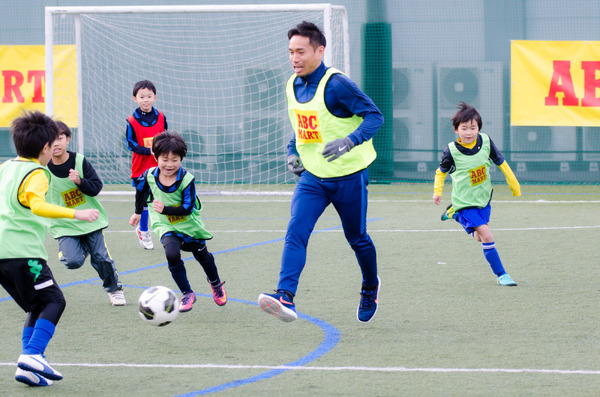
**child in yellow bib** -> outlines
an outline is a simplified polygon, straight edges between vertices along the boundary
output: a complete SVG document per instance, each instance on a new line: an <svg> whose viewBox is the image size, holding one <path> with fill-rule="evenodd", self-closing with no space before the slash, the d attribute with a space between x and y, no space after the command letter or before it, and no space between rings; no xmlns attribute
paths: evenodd
<svg viewBox="0 0 600 397"><path fill-rule="evenodd" d="M513 195L517 197L521 195L520 186L514 174L502 155L489 136L480 132L482 124L481 116L475 108L461 101L452 121L454 130L458 137L457 141L449 143L443 154L440 164L435 176L433 200L436 205L440 204L445 177L449 173L452 179L452 189L451 202L446 211L442 216L442 220L453 218L462 225L466 232L482 243L484 255L496 276L498 284L502 286L516 286L516 283L505 270L495 247L494 237L488 225L491 213L491 200L493 191L489 171L492 162L498 166L505 176Z"/></svg>
<svg viewBox="0 0 600 397"><path fill-rule="evenodd" d="M108 216L103 206L96 197L101 191L103 184L92 165L82 154L73 152L67 150L70 141L71 131L67 125L60 121L55 121L60 131L52 146L52 157L48 167L52 175L48 197L50 202L65 208L82 209L90 208L99 210L99 219L93 223L74 223L65 219L57 218L52 220L50 230L52 237L58 240L59 250L59 261L69 269L77 269L82 267L87 257L103 283L103 287L113 306L125 306L126 302L122 285L119 281L117 269L106 245L103 231L108 225Z"/></svg>
<svg viewBox="0 0 600 397"><path fill-rule="evenodd" d="M51 218L69 218L75 225L78 221L93 222L99 217L98 209L73 209L61 207L47 203L45 199L51 177L47 166L52 154L52 144L58 135L58 129L53 119L38 111L33 111L15 119L11 125L11 133L18 157L6 161L0 167L0 179L4 183L0 193L0 276L0 284L27 314L21 336L22 350L17 362L15 380L30 386L49 386L64 377L46 361L44 354L66 305L64 296L47 263L48 256L44 244Z"/></svg>
<svg viewBox="0 0 600 397"><path fill-rule="evenodd" d="M202 266L212 290L215 303L220 306L226 305L227 297L218 273L213 256L206 247L206 241L213 237L205 228L200 216L202 206L196 194L194 177L181 166L181 162L187 153L187 146L180 134L165 131L153 140L152 150L159 166L144 171L136 186L135 212L131 217L129 222L133 227L139 223L144 206L148 206L152 230L160 237L172 277L182 293L179 311L184 312L191 310L196 297L190 285L184 263L181 257L181 250L191 252L193 256Z"/></svg>

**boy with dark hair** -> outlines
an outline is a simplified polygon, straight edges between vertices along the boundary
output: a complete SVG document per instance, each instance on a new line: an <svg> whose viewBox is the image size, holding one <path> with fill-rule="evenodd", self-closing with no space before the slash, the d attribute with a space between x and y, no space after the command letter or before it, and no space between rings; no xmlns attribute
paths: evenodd
<svg viewBox="0 0 600 397"><path fill-rule="evenodd" d="M181 251L192 252L193 256L202 266L212 290L214 302L221 307L227 303L227 296L219 277L213 256L206 247L206 241L213 237L205 228L200 215L202 205L196 194L194 177L181 166L181 162L187 153L187 145L179 134L166 131L154 139L152 149L158 165L145 171L139 179L136 188L136 199L135 212L131 217L129 223L135 227L139 222L144 205L151 199L150 218L153 231L159 236L164 248L170 272L182 295L179 311L184 312L191 310L196 298L188 280L185 265L181 258Z"/></svg>
<svg viewBox="0 0 600 397"><path fill-rule="evenodd" d="M4 162L0 167L0 178L3 182L3 187L0 191L0 272L0 283L20 307L28 314L22 334L22 353L18 359L15 380L33 386L47 386L63 378L62 374L50 366L43 354L55 331L56 326L65 308L64 296L47 263L47 253L43 244L52 218L68 218L91 222L98 218L99 213L97 209L74 210L53 205L45 202L51 172L46 167L52 155L52 144L58 135L58 128L53 120L39 111L33 111L15 119L11 125L12 136L18 157Z"/></svg>
<svg viewBox="0 0 600 397"><path fill-rule="evenodd" d="M493 191L489 171L492 162L498 166L505 176L513 195L517 197L521 195L520 186L513 172L501 153L488 135L480 132L482 125L482 119L476 108L461 101L457 111L452 120L454 130L458 137L456 142L450 142L444 152L438 169L435 176L433 201L436 205L440 204L445 177L449 173L452 179L451 203L442 216L442 221L452 218L462 225L466 232L472 235L476 240L481 242L484 255L497 277L497 283L501 286L516 286L516 283L505 270L495 247L494 238L488 225L491 213L491 201Z"/></svg>
<svg viewBox="0 0 600 397"><path fill-rule="evenodd" d="M60 121L56 121L59 130L57 139L53 143L52 157L48 166L53 175L50 185L49 198L52 203L63 207L80 209L93 208L99 210L99 218L94 224L80 223L75 224L64 219L54 219L51 224L50 231L52 237L58 240L59 248L59 260L69 269L79 269L89 254L90 262L103 282L103 288L108 294L112 306L124 306L126 303L121 284L118 279L118 274L105 242L103 231L108 225L108 216L104 208L96 197L101 191L103 184L92 165L82 154L73 152L67 150L70 141L71 131L67 125Z"/></svg>
<svg viewBox="0 0 600 397"><path fill-rule="evenodd" d="M129 150L132 151L132 166L131 170L132 186L138 185L138 179L148 168L157 166L156 161L151 151L153 138L162 132L168 129L166 117L163 113L154 108L153 105L157 98L155 85L149 79L136 82L133 89L133 99L139 106L127 120L126 139ZM148 209L146 206L142 212L139 224L135 231L140 244L145 249L153 249L154 247L148 225Z"/></svg>

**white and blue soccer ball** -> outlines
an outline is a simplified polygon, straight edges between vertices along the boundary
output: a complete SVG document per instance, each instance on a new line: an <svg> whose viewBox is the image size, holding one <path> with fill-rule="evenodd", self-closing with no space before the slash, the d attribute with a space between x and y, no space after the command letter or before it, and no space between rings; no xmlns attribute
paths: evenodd
<svg viewBox="0 0 600 397"><path fill-rule="evenodd" d="M146 323L157 326L164 326L175 320L179 312L179 300L176 294L169 288L162 286L155 286L145 290L141 295L138 301L138 312L140 316Z"/></svg>

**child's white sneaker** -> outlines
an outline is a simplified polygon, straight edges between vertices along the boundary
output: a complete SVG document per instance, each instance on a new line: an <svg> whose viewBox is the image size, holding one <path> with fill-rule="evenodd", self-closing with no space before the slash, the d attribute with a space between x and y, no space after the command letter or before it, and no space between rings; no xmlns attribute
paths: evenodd
<svg viewBox="0 0 600 397"><path fill-rule="evenodd" d="M53 385L53 381L33 372L24 370L18 367L15 374L15 380L22 383L26 384L30 386L49 386Z"/></svg>
<svg viewBox="0 0 600 397"><path fill-rule="evenodd" d="M122 290L116 290L108 293L112 306L125 306L126 304L126 300L124 296L124 294Z"/></svg>
<svg viewBox="0 0 600 397"><path fill-rule="evenodd" d="M136 234L140 243L141 246L145 249L149 250L153 250L154 246L152 240L150 231L140 231L139 227L140 226L136 227Z"/></svg>
<svg viewBox="0 0 600 397"><path fill-rule="evenodd" d="M19 358L17 363L19 368L28 371L41 375L45 378L53 380L59 380L63 379L62 374L58 371L52 368L45 358L42 354L33 355L21 354Z"/></svg>

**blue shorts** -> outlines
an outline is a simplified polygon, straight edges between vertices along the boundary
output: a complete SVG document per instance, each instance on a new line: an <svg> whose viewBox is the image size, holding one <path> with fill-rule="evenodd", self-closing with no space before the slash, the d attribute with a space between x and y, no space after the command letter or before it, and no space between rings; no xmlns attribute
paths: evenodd
<svg viewBox="0 0 600 397"><path fill-rule="evenodd" d="M456 216L456 221L461 224L467 233L472 234L477 226L485 225L489 223L491 212L491 206L489 203L486 207L482 208L470 208L464 209L457 211Z"/></svg>

